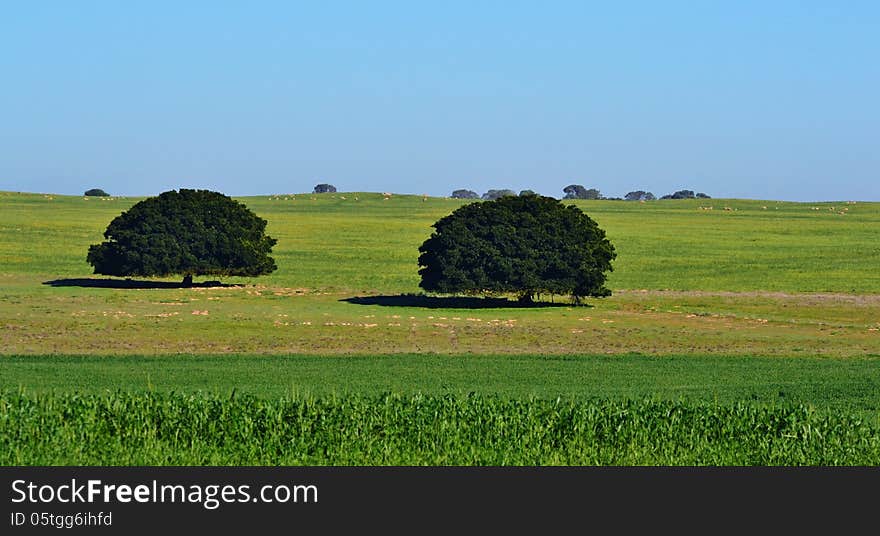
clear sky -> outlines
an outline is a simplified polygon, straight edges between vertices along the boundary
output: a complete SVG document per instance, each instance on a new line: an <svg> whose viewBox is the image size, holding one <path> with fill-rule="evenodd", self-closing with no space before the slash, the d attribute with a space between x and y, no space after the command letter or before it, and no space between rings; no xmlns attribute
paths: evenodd
<svg viewBox="0 0 880 536"><path fill-rule="evenodd" d="M796 200L880 200L880 1L582 1L304 2L97 1L4 1L0 10L0 190L79 194L95 186L117 195L150 195L182 187L207 188L233 195L305 192L321 181L343 190L448 195L454 189L526 188L561 198L563 187L574 182L615 197L640 188L660 195L684 188L724 197Z"/></svg>

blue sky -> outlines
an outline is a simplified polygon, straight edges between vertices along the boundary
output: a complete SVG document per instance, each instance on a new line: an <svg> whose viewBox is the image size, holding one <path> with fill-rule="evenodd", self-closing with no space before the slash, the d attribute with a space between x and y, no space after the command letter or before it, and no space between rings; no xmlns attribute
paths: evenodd
<svg viewBox="0 0 880 536"><path fill-rule="evenodd" d="M0 15L0 190L77 194L96 186L118 195L151 195L179 187L209 188L235 196L310 191L317 182L330 182L342 191L385 191L447 195L454 189L527 188L559 198L568 183L597 188L608 197L643 188L659 195L685 188L723 197L799 200L880 200L880 3L864 1L540 2L94 2L5 2Z"/></svg>

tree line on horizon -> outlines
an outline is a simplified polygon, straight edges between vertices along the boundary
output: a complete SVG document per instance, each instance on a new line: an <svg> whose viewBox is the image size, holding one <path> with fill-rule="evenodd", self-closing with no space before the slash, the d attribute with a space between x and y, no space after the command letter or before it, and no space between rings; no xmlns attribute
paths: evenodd
<svg viewBox="0 0 880 536"><path fill-rule="evenodd" d="M582 185L572 184L563 188L563 199L598 200L652 201L658 199L653 193L642 190L628 192L623 198L603 196L599 190L594 188L586 188ZM531 190L522 190L518 195L515 191L508 189L491 189L481 195L471 190L465 189L455 189L450 196L457 199L471 199L494 200L507 196L516 196L537 195ZM683 189L660 197L659 199L692 199L696 198L709 199L710 195L700 192L696 193L692 190Z"/></svg>
<svg viewBox="0 0 880 536"><path fill-rule="evenodd" d="M563 199L598 200L652 201L658 198L653 193L642 190L628 192L623 198L603 196L597 188L586 188L582 185L572 184L563 188ZM493 200L508 196L517 196L538 195L533 190L527 189L520 191L518 195L514 190L506 189L490 189L481 196L474 191L466 189L456 189L451 193L451 197L457 199L470 199ZM710 199L710 195L700 192L696 193L692 190L683 189L670 194L664 195L658 199L691 199L697 198ZM338 190L333 184L321 183L315 186L313 190L314 194L327 193L334 193ZM101 189L94 188L86 191L84 196L99 196L106 197L111 195Z"/></svg>

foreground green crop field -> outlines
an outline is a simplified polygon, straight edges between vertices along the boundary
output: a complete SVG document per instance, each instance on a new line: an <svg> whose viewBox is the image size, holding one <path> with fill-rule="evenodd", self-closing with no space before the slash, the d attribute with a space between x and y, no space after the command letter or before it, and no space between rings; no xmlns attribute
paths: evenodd
<svg viewBox="0 0 880 536"><path fill-rule="evenodd" d="M483 396L454 397L392 395L286 399L271 401L255 398L116 393L108 396L51 395L0 394L0 419L6 433L0 435L0 465L56 464L187 465L598 465L880 465L880 422L848 414L815 412L804 406L784 405L767 409L738 404L726 406L645 400L621 401L502 400Z"/></svg>

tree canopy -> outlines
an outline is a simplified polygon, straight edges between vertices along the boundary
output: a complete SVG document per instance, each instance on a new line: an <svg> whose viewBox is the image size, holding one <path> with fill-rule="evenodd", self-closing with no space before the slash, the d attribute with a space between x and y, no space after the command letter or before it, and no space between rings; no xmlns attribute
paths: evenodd
<svg viewBox="0 0 880 536"><path fill-rule="evenodd" d="M480 197L484 200L495 200L501 197L508 196L516 196L517 194L513 190L507 189L490 189Z"/></svg>
<svg viewBox="0 0 880 536"><path fill-rule="evenodd" d="M108 193L101 189L93 188L95 189L90 189L84 192L84 196L92 196L105 197L109 197Z"/></svg>
<svg viewBox="0 0 880 536"><path fill-rule="evenodd" d="M470 190L464 189L457 189L452 192L451 197L458 199L479 199L480 196L475 192Z"/></svg>
<svg viewBox="0 0 880 536"><path fill-rule="evenodd" d="M648 201L655 200L656 198L653 193L640 190L635 191L631 191L625 195L624 199L628 201Z"/></svg>
<svg viewBox="0 0 880 536"><path fill-rule="evenodd" d="M273 258L268 255L277 241L265 234L267 222L257 216L243 204L217 192L202 190L181 189L166 192L139 202L110 222L104 234L107 241L90 246L86 261L94 267L94 273L115 276L165 276L183 273L185 282L191 282L193 275L259 276L274 271L277 267Z"/></svg>
<svg viewBox="0 0 880 536"><path fill-rule="evenodd" d="M565 187L562 191L566 194L563 199L577 199L596 200L602 198L601 194L598 189L591 188L587 189L581 185L573 184Z"/></svg>
<svg viewBox="0 0 880 536"><path fill-rule="evenodd" d="M334 193L337 191L336 187L331 184L321 183L323 184L317 184L314 188L313 193Z"/></svg>
<svg viewBox="0 0 880 536"><path fill-rule="evenodd" d="M692 199L697 198L708 199L711 197L706 194L701 192L694 194L694 190L687 190L686 189L677 191L672 194L668 194L661 197L661 199Z"/></svg>
<svg viewBox="0 0 880 536"><path fill-rule="evenodd" d="M528 195L524 196L505 196L493 201L464 205L433 224L435 230L419 249L420 287L430 292L475 294L516 293L522 301L531 301L535 294L570 294L577 301L586 296L608 296L610 292L604 285L607 271L612 271L611 261L616 257L614 248L596 222L578 208L550 197Z"/></svg>

